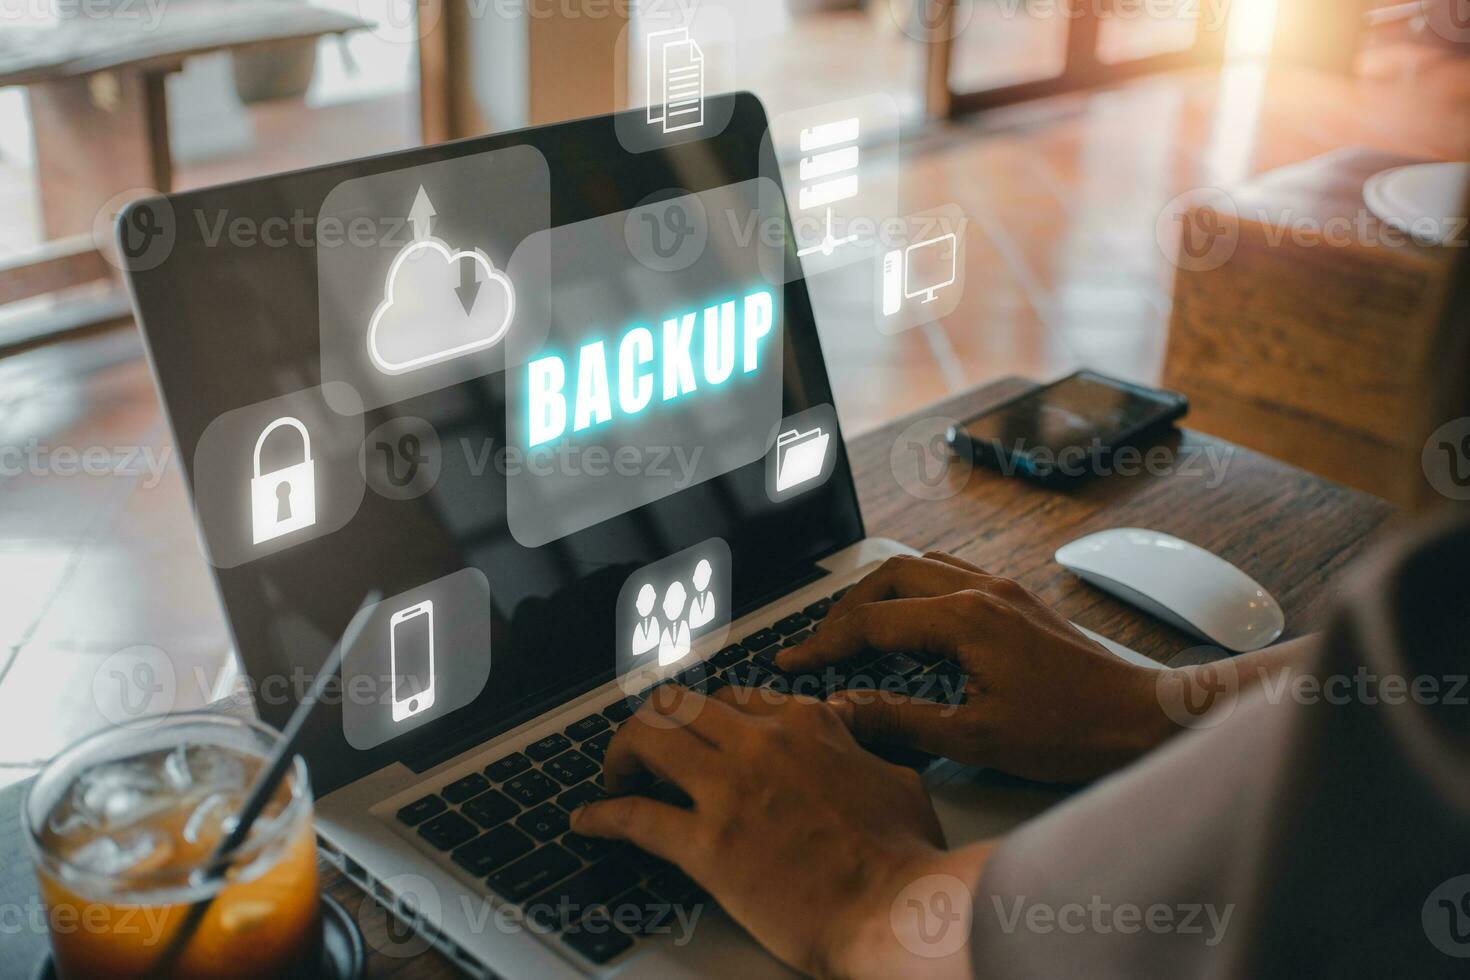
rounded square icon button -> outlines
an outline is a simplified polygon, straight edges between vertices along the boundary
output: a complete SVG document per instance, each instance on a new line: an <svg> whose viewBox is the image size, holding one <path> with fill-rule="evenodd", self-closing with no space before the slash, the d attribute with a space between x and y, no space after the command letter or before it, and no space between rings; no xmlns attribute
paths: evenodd
<svg viewBox="0 0 1470 980"><path fill-rule="evenodd" d="M723 645L731 619L732 557L728 544L722 538L712 538L639 569L625 581L619 595L616 613L617 633L615 640L618 678L632 691L642 688L647 672L639 668L671 669L687 659L697 646L710 651Z"/></svg>
<svg viewBox="0 0 1470 980"><path fill-rule="evenodd" d="M345 739L356 749L366 750L469 705L483 692L491 671L491 599L488 579L478 568L465 568L387 598L357 614L362 627L353 646L344 651L342 725Z"/></svg>
<svg viewBox="0 0 1470 980"><path fill-rule="evenodd" d="M775 432L767 458L766 494L775 503L781 503L824 484L835 468L840 439L835 412L830 404L821 404L784 419Z"/></svg>
<svg viewBox="0 0 1470 980"><path fill-rule="evenodd" d="M363 439L363 419L354 389L339 383L330 395L321 387L306 389L224 413L206 427L194 451L192 473L195 505L206 557L217 567L233 567L336 531L355 516L366 490L357 458ZM357 404L358 414L342 415L328 407L330 397L332 406Z"/></svg>

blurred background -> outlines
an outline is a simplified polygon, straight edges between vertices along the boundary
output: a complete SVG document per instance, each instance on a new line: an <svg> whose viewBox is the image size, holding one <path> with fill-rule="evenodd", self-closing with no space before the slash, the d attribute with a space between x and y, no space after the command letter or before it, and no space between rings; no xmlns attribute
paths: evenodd
<svg viewBox="0 0 1470 980"><path fill-rule="evenodd" d="M728 30L701 43L776 115L879 92L897 108L897 126L863 135L863 195L896 204L899 215L956 205L970 224L961 297L944 319L890 335L853 320L839 291L815 299L839 414L849 437L918 411L945 394L1009 374L1049 380L1081 366L1186 392L1195 407L1188 424L1405 505L1423 482L1403 472L1432 428L1426 367L1445 342L1438 301L1465 236L1455 186L1443 195L1449 243L1397 232L1365 198L1365 182L1389 169L1470 157L1470 1L1446 0L647 0L0 0L0 623L0 785L22 778L66 743L126 710L127 677L160 648L175 666L176 709L201 705L236 683L229 639L196 540L181 478L109 249L111 218L129 194L188 188L642 104L640 41L671 9L722 7Z"/></svg>

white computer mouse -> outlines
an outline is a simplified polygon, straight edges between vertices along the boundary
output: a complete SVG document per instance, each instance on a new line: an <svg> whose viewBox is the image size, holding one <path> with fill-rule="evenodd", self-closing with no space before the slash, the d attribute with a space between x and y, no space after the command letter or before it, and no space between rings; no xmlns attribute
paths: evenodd
<svg viewBox="0 0 1470 980"><path fill-rule="evenodd" d="M1062 546L1054 553L1057 562L1084 580L1208 642L1238 653L1264 648L1280 636L1285 626L1282 608L1262 586L1233 565L1206 550L1168 534L1140 528L1118 528L1089 535Z"/></svg>

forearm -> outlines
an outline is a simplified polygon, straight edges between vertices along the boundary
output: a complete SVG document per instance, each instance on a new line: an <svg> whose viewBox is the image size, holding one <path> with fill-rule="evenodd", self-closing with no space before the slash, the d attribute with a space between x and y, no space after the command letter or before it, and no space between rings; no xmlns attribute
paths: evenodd
<svg viewBox="0 0 1470 980"><path fill-rule="evenodd" d="M903 977L918 980L969 980L973 973L970 947L974 898L987 860L1000 842L997 838L949 851L938 851L905 865L872 894L842 962L832 964L834 975L855 979Z"/></svg>

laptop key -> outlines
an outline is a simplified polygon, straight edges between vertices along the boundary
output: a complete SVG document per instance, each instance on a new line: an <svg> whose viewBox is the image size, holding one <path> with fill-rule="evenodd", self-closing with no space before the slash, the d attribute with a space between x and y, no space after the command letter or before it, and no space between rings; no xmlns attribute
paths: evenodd
<svg viewBox="0 0 1470 980"><path fill-rule="evenodd" d="M544 771L565 785L570 786L576 784L598 772L599 768L597 763L578 750L572 749L544 764Z"/></svg>
<svg viewBox="0 0 1470 980"><path fill-rule="evenodd" d="M741 646L751 653L779 643L781 635L768 627L759 631L741 641Z"/></svg>
<svg viewBox="0 0 1470 980"><path fill-rule="evenodd" d="M838 590L832 594L830 598L833 603L837 602L851 590L852 585L848 585Z"/></svg>
<svg viewBox="0 0 1470 980"><path fill-rule="evenodd" d="M603 716L613 724L618 725L627 720L635 712L642 702L640 697L631 695L608 705L602 711Z"/></svg>
<svg viewBox="0 0 1470 980"><path fill-rule="evenodd" d="M709 665L718 670L724 670L746 658L747 652L741 645L730 645L710 657L708 661Z"/></svg>
<svg viewBox="0 0 1470 980"><path fill-rule="evenodd" d="M560 842L565 848L588 862L594 862L626 846L621 842L606 838L589 837L569 832L562 837Z"/></svg>
<svg viewBox="0 0 1470 980"><path fill-rule="evenodd" d="M659 898L640 886L632 889L614 898L606 907L607 914L620 929L631 934L643 935L656 928L661 928L669 921L673 913L673 904Z"/></svg>
<svg viewBox="0 0 1470 980"><path fill-rule="evenodd" d="M541 762L571 747L571 740L560 733L554 733L543 738L527 747L525 752L534 761Z"/></svg>
<svg viewBox="0 0 1470 980"><path fill-rule="evenodd" d="M531 770L506 782L502 788L507 796L525 807L533 806L555 795L561 789L556 782L539 771Z"/></svg>
<svg viewBox="0 0 1470 980"><path fill-rule="evenodd" d="M693 665L678 673L675 677L676 682L691 689L710 676L713 671L708 664L701 662Z"/></svg>
<svg viewBox="0 0 1470 980"><path fill-rule="evenodd" d="M556 802L558 806L569 813L582 806L608 798L607 792L595 783L589 780L570 789L558 796Z"/></svg>
<svg viewBox="0 0 1470 980"><path fill-rule="evenodd" d="M570 928L562 934L562 940L568 947L595 964L605 964L633 946L634 940L610 921L605 914L599 914Z"/></svg>
<svg viewBox="0 0 1470 980"><path fill-rule="evenodd" d="M501 823L520 812L520 807L503 793L496 790L490 790L467 801L462 807L462 812L482 827L489 828Z"/></svg>
<svg viewBox="0 0 1470 980"><path fill-rule="evenodd" d="M525 903L528 914L543 925L563 925L557 920L565 914L573 923L637 883L640 877L636 868L618 856L614 855L579 871Z"/></svg>
<svg viewBox="0 0 1470 980"><path fill-rule="evenodd" d="M611 727L609 721L600 714L591 714L575 722L564 730L565 734L576 741L581 742Z"/></svg>
<svg viewBox="0 0 1470 980"><path fill-rule="evenodd" d="M436 795L430 794L399 809L396 815L399 821L411 827L415 826L432 816L444 811L446 807L445 802Z"/></svg>
<svg viewBox="0 0 1470 980"><path fill-rule="evenodd" d="M811 622L810 618L803 613L798 612L785 617L774 624L772 628L783 635L789 635L804 629L809 626Z"/></svg>
<svg viewBox="0 0 1470 980"><path fill-rule="evenodd" d="M810 639L814 635L810 629L805 629L788 636L783 640L781 646L785 648L793 647Z"/></svg>
<svg viewBox="0 0 1470 980"><path fill-rule="evenodd" d="M907 676L922 669L922 665L913 658L902 652L893 652L879 660L875 666L876 670L885 674L900 676Z"/></svg>
<svg viewBox="0 0 1470 980"><path fill-rule="evenodd" d="M830 611L833 600L823 598L806 607L803 612L810 620L817 621L825 618Z"/></svg>
<svg viewBox="0 0 1470 980"><path fill-rule="evenodd" d="M459 804L489 788L489 784L485 777L478 773L472 773L444 787L441 791L442 795L449 803Z"/></svg>
<svg viewBox="0 0 1470 980"><path fill-rule="evenodd" d="M541 841L549 841L559 836L569 828L569 818L566 812L553 803L547 802L528 811L516 819L516 826Z"/></svg>
<svg viewBox="0 0 1470 980"><path fill-rule="evenodd" d="M486 776L499 783L503 782L523 772L531 767L531 761L522 753L516 752L486 766L484 771Z"/></svg>
<svg viewBox="0 0 1470 980"><path fill-rule="evenodd" d="M746 662L730 668L723 676L728 683L735 686L758 687L771 675L770 671L752 662Z"/></svg>
<svg viewBox="0 0 1470 980"><path fill-rule="evenodd" d="M604 760L606 752L614 733L609 730L584 742L581 747L583 753L600 764Z"/></svg>
<svg viewBox="0 0 1470 980"><path fill-rule="evenodd" d="M660 898L674 904L689 904L701 900L704 896L704 892L697 883L681 870L673 865L662 872L650 878L647 884L648 889Z"/></svg>
<svg viewBox="0 0 1470 980"><path fill-rule="evenodd" d="M581 862L562 847L554 843L545 845L528 855L503 868L488 878L488 885L503 897L512 902L521 903L530 896L581 868Z"/></svg>
<svg viewBox="0 0 1470 980"><path fill-rule="evenodd" d="M456 811L448 810L418 826L418 833L438 850L450 850L469 841L477 835L477 827Z"/></svg>
<svg viewBox="0 0 1470 980"><path fill-rule="evenodd" d="M963 681L953 675L937 672L932 672L910 679L906 685L906 694L915 699L950 705L957 705L963 697Z"/></svg>
<svg viewBox="0 0 1470 980"><path fill-rule="evenodd" d="M756 652L751 657L750 663L769 671L774 671L779 669L776 665L776 658L782 647L774 645Z"/></svg>
<svg viewBox="0 0 1470 980"><path fill-rule="evenodd" d="M458 848L451 855L452 859L471 874L481 878L511 861L531 851L536 846L531 838L514 826L505 824L488 831L469 843Z"/></svg>

